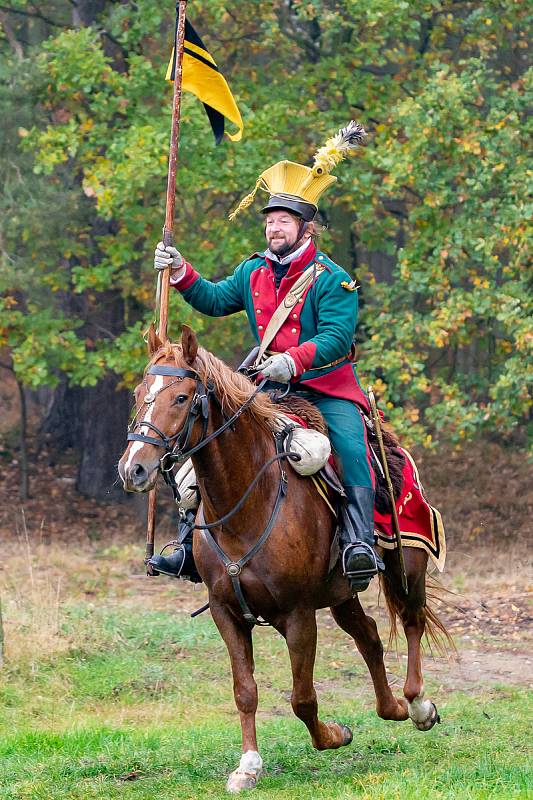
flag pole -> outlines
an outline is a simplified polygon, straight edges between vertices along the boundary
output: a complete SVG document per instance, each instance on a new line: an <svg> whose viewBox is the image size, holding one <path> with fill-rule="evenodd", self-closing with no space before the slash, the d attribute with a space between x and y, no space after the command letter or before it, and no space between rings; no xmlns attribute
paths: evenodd
<svg viewBox="0 0 533 800"><path fill-rule="evenodd" d="M169 153L165 222L163 229L163 244L167 246L173 244L173 232L176 188L176 177L180 124L182 86L183 58L185 34L185 24L187 0L179 0L177 7L179 17L176 31L175 52L175 70L171 127ZM167 340L168 309L170 269L166 269L161 272L162 280L160 294L158 336L163 343Z"/></svg>
<svg viewBox="0 0 533 800"><path fill-rule="evenodd" d="M174 45L175 51L175 68L169 153L166 204L165 221L163 229L163 244L167 246L173 244L173 232L175 205L176 179L180 125L185 24L187 0L180 0L177 4L178 20ZM167 339L170 269L168 268L159 272L159 303L158 314L159 322L157 331L159 338L164 343ZM156 487L149 492L148 501L146 545L146 562L153 556L154 552L156 501ZM147 569L148 575L154 575L152 569L148 564Z"/></svg>

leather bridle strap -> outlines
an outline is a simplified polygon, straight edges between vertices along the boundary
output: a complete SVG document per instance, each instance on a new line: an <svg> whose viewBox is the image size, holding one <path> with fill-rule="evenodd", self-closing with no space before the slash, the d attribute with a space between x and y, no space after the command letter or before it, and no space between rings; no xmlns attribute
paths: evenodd
<svg viewBox="0 0 533 800"><path fill-rule="evenodd" d="M217 429L207 436L202 438L198 443L186 452L180 451L176 453L173 452L169 453L169 461L176 462L187 459L192 455L214 440L234 424L242 414L251 404L257 395L263 388L269 379L263 379L250 397L246 400L244 404L239 407L232 417L228 418L221 427Z"/></svg>
<svg viewBox="0 0 533 800"><path fill-rule="evenodd" d="M193 527L203 530L208 543L223 564L230 578L245 621L251 625L269 626L270 623L253 615L245 599L239 577L243 568L263 546L267 540L276 522L280 508L287 492L287 476L279 459L291 456L283 451L284 430L275 435L276 449L276 456L267 463L265 467L277 459L280 467L280 477L277 494L272 512L265 528L255 543L238 561L234 561L227 556L208 529L217 526L234 514L256 482L252 483L239 504L231 512L221 519L209 524L197 524ZM203 510L201 511L204 523Z"/></svg>
<svg viewBox="0 0 533 800"><path fill-rule="evenodd" d="M144 426L154 431L161 439L130 431L127 436L127 441L138 441L160 447L164 447L167 453L171 453L175 447L175 443L179 443L180 450L187 447L194 424L198 416L202 417L203 427L202 438L204 438L207 428L209 414L208 405L209 396L213 391L213 387L209 386L206 389L197 372L183 368L160 365L153 365L147 370L147 375L152 375L177 378L181 380L188 378L195 380L197 385L197 389L192 401L184 427L175 435L168 437L156 426L148 420L143 420L136 422L134 427L142 428ZM154 401L158 394L176 383L174 382L162 387L153 395L148 391L143 403L148 404Z"/></svg>

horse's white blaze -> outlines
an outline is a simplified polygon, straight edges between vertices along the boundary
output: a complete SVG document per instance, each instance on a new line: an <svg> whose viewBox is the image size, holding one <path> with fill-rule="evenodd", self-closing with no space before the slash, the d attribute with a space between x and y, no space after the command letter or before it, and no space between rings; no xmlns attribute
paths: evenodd
<svg viewBox="0 0 533 800"><path fill-rule="evenodd" d="M263 762L261 757L258 752L249 750L242 755L238 768L230 774L226 786L227 791L231 793L237 793L243 790L254 788L261 774Z"/></svg>
<svg viewBox="0 0 533 800"><path fill-rule="evenodd" d="M141 442L133 442L127 461L124 468L125 474L130 467L136 454L143 448L145 443ZM163 386L164 382L164 376L156 376L155 380L150 389L150 393L153 394L157 393ZM148 404L148 411L143 419L151 423L151 419L155 403ZM142 425L138 431L143 435L150 435L150 429Z"/></svg>
<svg viewBox="0 0 533 800"><path fill-rule="evenodd" d="M412 702L408 703L408 710L409 716L414 723L426 723L433 713L433 704L428 700L424 700L424 694L422 693L415 697Z"/></svg>

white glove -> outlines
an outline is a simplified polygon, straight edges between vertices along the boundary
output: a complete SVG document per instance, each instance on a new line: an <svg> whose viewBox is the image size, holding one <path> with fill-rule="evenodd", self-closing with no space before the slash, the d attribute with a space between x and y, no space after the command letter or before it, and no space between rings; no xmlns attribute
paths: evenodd
<svg viewBox="0 0 533 800"><path fill-rule="evenodd" d="M296 376L296 365L294 359L287 353L280 353L268 358L260 368L262 375L271 379L272 381L282 383L288 383L292 377Z"/></svg>
<svg viewBox="0 0 533 800"><path fill-rule="evenodd" d="M159 242L156 247L154 259L154 268L158 270L171 269L171 278L173 283L178 282L184 276L186 268L184 259L177 249L172 246L165 246L163 242Z"/></svg>

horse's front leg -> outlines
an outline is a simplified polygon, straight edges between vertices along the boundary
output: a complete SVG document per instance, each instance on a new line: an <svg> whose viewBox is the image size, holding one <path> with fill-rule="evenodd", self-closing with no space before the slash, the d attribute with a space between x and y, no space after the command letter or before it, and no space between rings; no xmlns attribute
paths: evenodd
<svg viewBox="0 0 533 800"><path fill-rule="evenodd" d="M292 707L296 716L304 722L310 733L313 745L317 750L335 749L348 744L352 741L352 733L347 726L333 722L323 723L318 719L318 703L313 681L313 674L316 651L317 631L315 610L300 610L291 613L279 630L285 636L289 652L293 679L293 689L291 699Z"/></svg>
<svg viewBox="0 0 533 800"><path fill-rule="evenodd" d="M210 608L213 619L227 647L231 663L234 697L240 716L242 736L242 755L238 768L229 775L226 787L229 792L236 793L244 789L250 789L255 787L262 771L262 760L257 747L257 743L255 717L258 703L257 685L253 676L254 669L252 635L248 624L238 622L227 608L211 600Z"/></svg>

